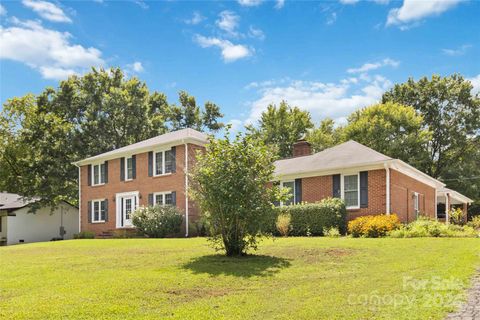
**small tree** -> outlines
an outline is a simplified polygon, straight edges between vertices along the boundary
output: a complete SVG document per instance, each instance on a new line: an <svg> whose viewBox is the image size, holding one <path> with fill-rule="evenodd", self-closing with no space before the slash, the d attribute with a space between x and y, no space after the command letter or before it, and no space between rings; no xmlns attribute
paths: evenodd
<svg viewBox="0 0 480 320"><path fill-rule="evenodd" d="M192 176L192 186L191 193L199 205L205 218L209 223L211 230L210 239L216 249L224 249L227 256L245 255L249 248L256 249L259 237L266 234L274 221L273 202L280 198L281 193L278 187L266 188L272 179L274 170L273 160L274 156L268 147L259 140L251 136L244 136L239 133L232 142L227 131L224 139L210 138L210 142L206 147L206 152L198 155L198 161Z"/></svg>

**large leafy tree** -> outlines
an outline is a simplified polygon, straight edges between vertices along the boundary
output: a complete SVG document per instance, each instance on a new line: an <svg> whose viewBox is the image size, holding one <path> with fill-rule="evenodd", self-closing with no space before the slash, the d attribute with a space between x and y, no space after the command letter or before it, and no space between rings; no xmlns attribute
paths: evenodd
<svg viewBox="0 0 480 320"><path fill-rule="evenodd" d="M175 125L176 121L186 123L187 114L181 114L173 120L170 106L165 95L157 92L150 93L145 83L136 78L126 78L119 68L108 69L95 69L81 77L73 76L59 84L58 88L47 88L38 96L29 95L19 98L10 99L5 103L0 118L0 145L4 151L0 153L0 189L18 193L28 197L38 196L42 198L41 204L57 205L60 200L68 200L76 204L78 191L77 170L71 163L77 160L115 149L127 145L179 128ZM209 114L208 123L216 123L220 114L217 106Z"/></svg>
<svg viewBox="0 0 480 320"><path fill-rule="evenodd" d="M349 115L348 120L348 124L342 129L342 140L347 141L351 139L370 147L375 150L391 157L403 160L420 169L425 169L426 159L428 155L425 148L430 138L430 132L423 127L423 118L411 107L398 104L397 103L387 102L388 103L374 105L358 110Z"/></svg>
<svg viewBox="0 0 480 320"><path fill-rule="evenodd" d="M284 158L292 156L293 149L292 147L294 143L307 133L308 129L314 128L309 111L303 111L296 107L291 107L287 102L282 101L278 107L274 104L269 105L266 110L262 114L257 127L251 126L247 128L251 134L263 140L265 144L276 147L278 157Z"/></svg>
<svg viewBox="0 0 480 320"><path fill-rule="evenodd" d="M271 149L260 140L255 138L251 135L243 136L239 133L234 140L229 139L228 131L224 139L216 139L212 137L206 147L206 153L198 155L198 160L192 178L192 194L200 207L211 228L211 239L216 248L224 249L227 256L243 255L251 248L256 248L258 237L266 233L268 227L272 224L273 202L282 197L278 187L267 188L265 187L272 179L274 168L273 162L275 157Z"/></svg>
<svg viewBox="0 0 480 320"><path fill-rule="evenodd" d="M307 135L307 140L311 145L314 152L319 152L323 150L334 146L339 143L343 142L341 134L343 127L336 127L333 119L327 118L320 122L319 126L309 131Z"/></svg>
<svg viewBox="0 0 480 320"><path fill-rule="evenodd" d="M195 98L184 91L180 91L179 96L180 105L174 105L169 108L167 120L171 123L172 130L176 130L186 128L191 128L202 131L207 130L212 131L216 131L222 128L225 125L217 120L223 117L223 115L217 105L208 101L204 105L203 111L196 103Z"/></svg>
<svg viewBox="0 0 480 320"><path fill-rule="evenodd" d="M417 81L410 79L404 83L395 85L392 89L385 93L382 98L383 103L394 102L413 107L422 115L424 128L430 131L432 135L429 143L425 146L428 153L428 158L424 168L428 174L436 178L441 178L449 168L456 166L469 149L474 138L480 134L480 97L472 93L472 83L458 74L446 77L435 75L429 79L425 77Z"/></svg>

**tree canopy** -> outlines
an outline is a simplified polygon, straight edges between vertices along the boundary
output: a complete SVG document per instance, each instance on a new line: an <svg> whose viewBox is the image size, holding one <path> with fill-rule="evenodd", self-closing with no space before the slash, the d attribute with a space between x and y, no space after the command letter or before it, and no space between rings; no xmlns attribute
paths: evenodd
<svg viewBox="0 0 480 320"><path fill-rule="evenodd" d="M309 111L303 111L297 107L291 107L287 102L282 101L278 107L274 104L270 104L262 114L257 127L250 126L248 129L250 133L264 141L265 144L272 146L276 148L277 154L280 158L284 158L292 156L293 149L292 146L296 141L306 134L308 129L313 128L313 125Z"/></svg>
<svg viewBox="0 0 480 320"><path fill-rule="evenodd" d="M57 88L46 88L38 97L31 94L10 99L4 104L0 119L0 146L4 152L0 153L0 189L21 194L27 197L39 196L43 199L39 204L57 205L60 200L67 200L75 204L78 199L78 172L72 162L134 143L173 130L190 127L198 130L216 131L224 125L218 119L223 116L215 104L207 102L203 111L196 105L194 98L183 91L179 94L181 106L170 105L165 95L158 92L150 92L146 84L135 77L126 78L121 69L114 68L107 70L97 68L82 76L73 76L61 82Z"/></svg>

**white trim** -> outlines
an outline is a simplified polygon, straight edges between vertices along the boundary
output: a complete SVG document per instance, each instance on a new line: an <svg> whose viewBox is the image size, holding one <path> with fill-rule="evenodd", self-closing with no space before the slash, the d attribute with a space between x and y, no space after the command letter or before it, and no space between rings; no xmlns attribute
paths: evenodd
<svg viewBox="0 0 480 320"><path fill-rule="evenodd" d="M292 187L293 196L293 200L292 204L295 204L296 202L296 195L295 184L295 180L284 180L280 181L280 187L284 188L284 183L293 183L293 189ZM280 203L280 207L281 206L285 205L282 200Z"/></svg>
<svg viewBox="0 0 480 320"><path fill-rule="evenodd" d="M124 161L124 181L132 181L133 179L133 155L129 155L131 156L127 156L123 157ZM132 178L128 178L128 159L132 159Z"/></svg>
<svg viewBox="0 0 480 320"><path fill-rule="evenodd" d="M155 206L157 204L156 201L156 196L158 195L162 195L162 205L166 205L165 202L165 197L167 194L171 194L174 192L172 191L164 191L160 192L154 192L153 195L153 205Z"/></svg>
<svg viewBox="0 0 480 320"><path fill-rule="evenodd" d="M449 223L449 209L450 211L449 206L449 193L447 193L449 192L445 193L445 207L446 221L445 221L448 226Z"/></svg>
<svg viewBox="0 0 480 320"><path fill-rule="evenodd" d="M139 191L131 191L127 192L117 193L115 195L115 206L116 210L115 214L116 220L116 228L120 229L123 228L130 228L134 226L132 225L122 226L120 225L122 210L121 205L121 201L120 199L124 197L136 197L136 204L132 211L136 210L139 206Z"/></svg>
<svg viewBox="0 0 480 320"><path fill-rule="evenodd" d="M101 223L105 223L106 221L104 218L102 221L101 216L101 202L103 202L107 199L104 198L100 198L102 199L98 199L90 200L91 204L91 209L90 207L91 213L91 215L90 220L92 224ZM99 204L99 213L98 211L99 216L99 220L94 220L95 214L94 210L95 206L94 204L96 203L97 201ZM105 205L105 209L106 211L108 210Z"/></svg>
<svg viewBox="0 0 480 320"><path fill-rule="evenodd" d="M435 189L435 208L434 206L435 210L434 209L435 213L435 220L439 221L438 220L438 200L437 195L438 191L439 190Z"/></svg>
<svg viewBox="0 0 480 320"><path fill-rule="evenodd" d="M424 173L410 165L398 159L394 159L391 163L391 168L400 172L414 179L430 186L434 188L441 188L445 186L445 184L434 178Z"/></svg>
<svg viewBox="0 0 480 320"><path fill-rule="evenodd" d="M390 181L390 169L388 164L386 162L385 166L386 174L386 214L389 215L390 215L391 207L390 209L391 204L390 203L391 201L390 196L391 198Z"/></svg>
<svg viewBox="0 0 480 320"><path fill-rule="evenodd" d="M344 177L347 176L357 176L357 201L358 205L356 206L346 206L346 209L349 210L360 209L360 173L358 172L343 172L345 173L341 173L341 197L345 202L345 186Z"/></svg>
<svg viewBox="0 0 480 320"><path fill-rule="evenodd" d="M101 169L103 164L105 169L105 160L104 162L94 163L96 164L91 164L91 182L90 180L91 186L100 186L105 184L106 173L103 180L102 182L102 174ZM96 184L94 183L95 179L95 172L94 168L97 166L98 166L99 174L99 183Z"/></svg>
<svg viewBox="0 0 480 320"><path fill-rule="evenodd" d="M168 175L172 174L172 172L165 172L166 158L166 152L168 151L172 151L172 147L165 149L156 149L152 150L153 154L153 163L152 161L153 167L153 177L165 176ZM157 159L156 154L161 152L162 154L162 172L161 174L157 174L156 171Z"/></svg>
<svg viewBox="0 0 480 320"><path fill-rule="evenodd" d="M415 214L415 217L417 220L420 214L420 197L418 192L413 192L413 206Z"/></svg>
<svg viewBox="0 0 480 320"><path fill-rule="evenodd" d="M188 177L188 146L185 142L184 146L185 150L184 149L185 157L185 166L184 164L185 172L185 222L186 232L185 237L189 237L189 209L188 188L189 184Z"/></svg>

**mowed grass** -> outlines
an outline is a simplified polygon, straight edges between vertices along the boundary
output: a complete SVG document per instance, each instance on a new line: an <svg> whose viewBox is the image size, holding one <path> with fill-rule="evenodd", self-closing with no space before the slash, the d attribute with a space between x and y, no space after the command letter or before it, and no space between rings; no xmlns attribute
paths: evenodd
<svg viewBox="0 0 480 320"><path fill-rule="evenodd" d="M79 240L0 247L0 319L375 319L441 319L455 307L451 300L463 299L471 277L480 264L480 239L409 239L289 238L263 241L255 256L239 258L227 258L216 254L202 238L189 239L157 239Z"/></svg>

